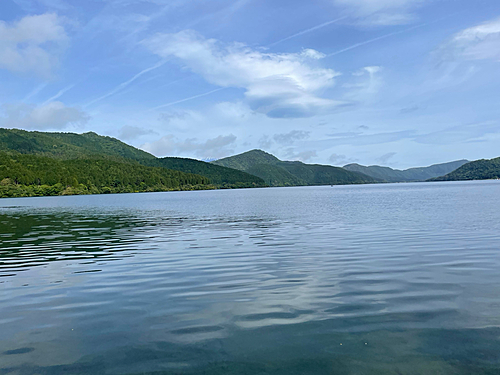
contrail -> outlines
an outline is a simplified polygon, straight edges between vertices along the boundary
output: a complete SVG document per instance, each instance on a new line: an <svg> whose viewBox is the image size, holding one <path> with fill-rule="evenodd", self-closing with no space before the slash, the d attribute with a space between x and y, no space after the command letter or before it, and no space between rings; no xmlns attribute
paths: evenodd
<svg viewBox="0 0 500 375"><path fill-rule="evenodd" d="M216 92L226 89L227 88L223 87L201 94L179 100L165 104L149 109L148 112L151 111L167 107L184 102L198 98L209 95Z"/></svg>
<svg viewBox="0 0 500 375"><path fill-rule="evenodd" d="M427 23L423 23L406 29L394 32L387 34L358 43L355 44L335 52L326 55L325 57L329 57L337 55L342 53L359 47L365 45L384 39L400 34L405 33L424 26L428 25Z"/></svg>
<svg viewBox="0 0 500 375"><path fill-rule="evenodd" d="M302 31L287 37L270 44L266 47L271 47L283 42L291 39L311 32L322 28L347 18L349 16L344 16L339 18L338 18L321 24L308 29Z"/></svg>
<svg viewBox="0 0 500 375"><path fill-rule="evenodd" d="M325 56L325 57L329 57L337 55L342 53L359 47L368 44L397 35L412 31L413 30L436 23L460 13L462 12L460 11L439 18L435 20L430 22L424 23L411 27L398 31L387 34L355 44L338 51L332 53Z"/></svg>
<svg viewBox="0 0 500 375"><path fill-rule="evenodd" d="M160 62L150 67L143 70L135 75L130 79L120 84L112 90L104 95L100 97L95 99L84 105L84 109L85 108L91 105L108 97L113 95L121 90L143 75L151 71L160 67L166 63L166 61L160 61Z"/></svg>
<svg viewBox="0 0 500 375"><path fill-rule="evenodd" d="M35 87L23 100L25 102L27 101L42 91L47 85L47 83L43 83Z"/></svg>
<svg viewBox="0 0 500 375"><path fill-rule="evenodd" d="M49 103L63 95L66 92L75 86L75 84L72 84L62 89L55 95L48 99L40 105L43 106Z"/></svg>

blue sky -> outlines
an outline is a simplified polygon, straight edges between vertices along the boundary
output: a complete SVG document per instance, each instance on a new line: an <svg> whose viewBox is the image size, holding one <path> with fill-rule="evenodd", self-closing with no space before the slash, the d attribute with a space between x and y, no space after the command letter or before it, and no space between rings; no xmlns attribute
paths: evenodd
<svg viewBox="0 0 500 375"><path fill-rule="evenodd" d="M202 159L219 158L258 147L283 159L338 165L354 162L405 168L466 158L470 160L500 156L500 3L496 0L231 0L1 0L0 8L0 126L47 131L95 132L115 137L159 156L181 156Z"/></svg>

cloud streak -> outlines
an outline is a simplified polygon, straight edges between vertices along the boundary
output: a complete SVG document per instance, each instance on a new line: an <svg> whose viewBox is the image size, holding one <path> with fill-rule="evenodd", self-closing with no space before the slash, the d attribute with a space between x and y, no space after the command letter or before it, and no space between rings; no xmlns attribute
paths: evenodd
<svg viewBox="0 0 500 375"><path fill-rule="evenodd" d="M442 46L439 51L440 55L445 59L450 60L466 60L470 61L479 60L487 60L500 61L500 18L496 18L482 24L468 28L454 35L449 42Z"/></svg>

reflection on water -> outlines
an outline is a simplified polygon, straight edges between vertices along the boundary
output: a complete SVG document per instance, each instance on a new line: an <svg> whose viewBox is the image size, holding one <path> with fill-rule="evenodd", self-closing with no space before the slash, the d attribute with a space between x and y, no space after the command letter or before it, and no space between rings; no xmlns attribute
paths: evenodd
<svg viewBox="0 0 500 375"><path fill-rule="evenodd" d="M471 183L418 184L219 191L0 200L0 374L469 374L500 374L500 252L500 220L499 185L491 182Z"/></svg>

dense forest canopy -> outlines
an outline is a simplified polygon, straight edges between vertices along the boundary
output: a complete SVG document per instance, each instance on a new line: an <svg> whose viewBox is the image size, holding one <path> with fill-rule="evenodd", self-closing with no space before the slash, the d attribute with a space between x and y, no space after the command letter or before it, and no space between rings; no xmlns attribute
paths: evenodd
<svg viewBox="0 0 500 375"><path fill-rule="evenodd" d="M62 160L36 155L25 155L13 152L0 152L0 197L32 196L70 194L114 193L133 192L205 189L213 188L208 178L194 174L190 174L159 167L152 167L103 159L95 159L91 158Z"/></svg>

